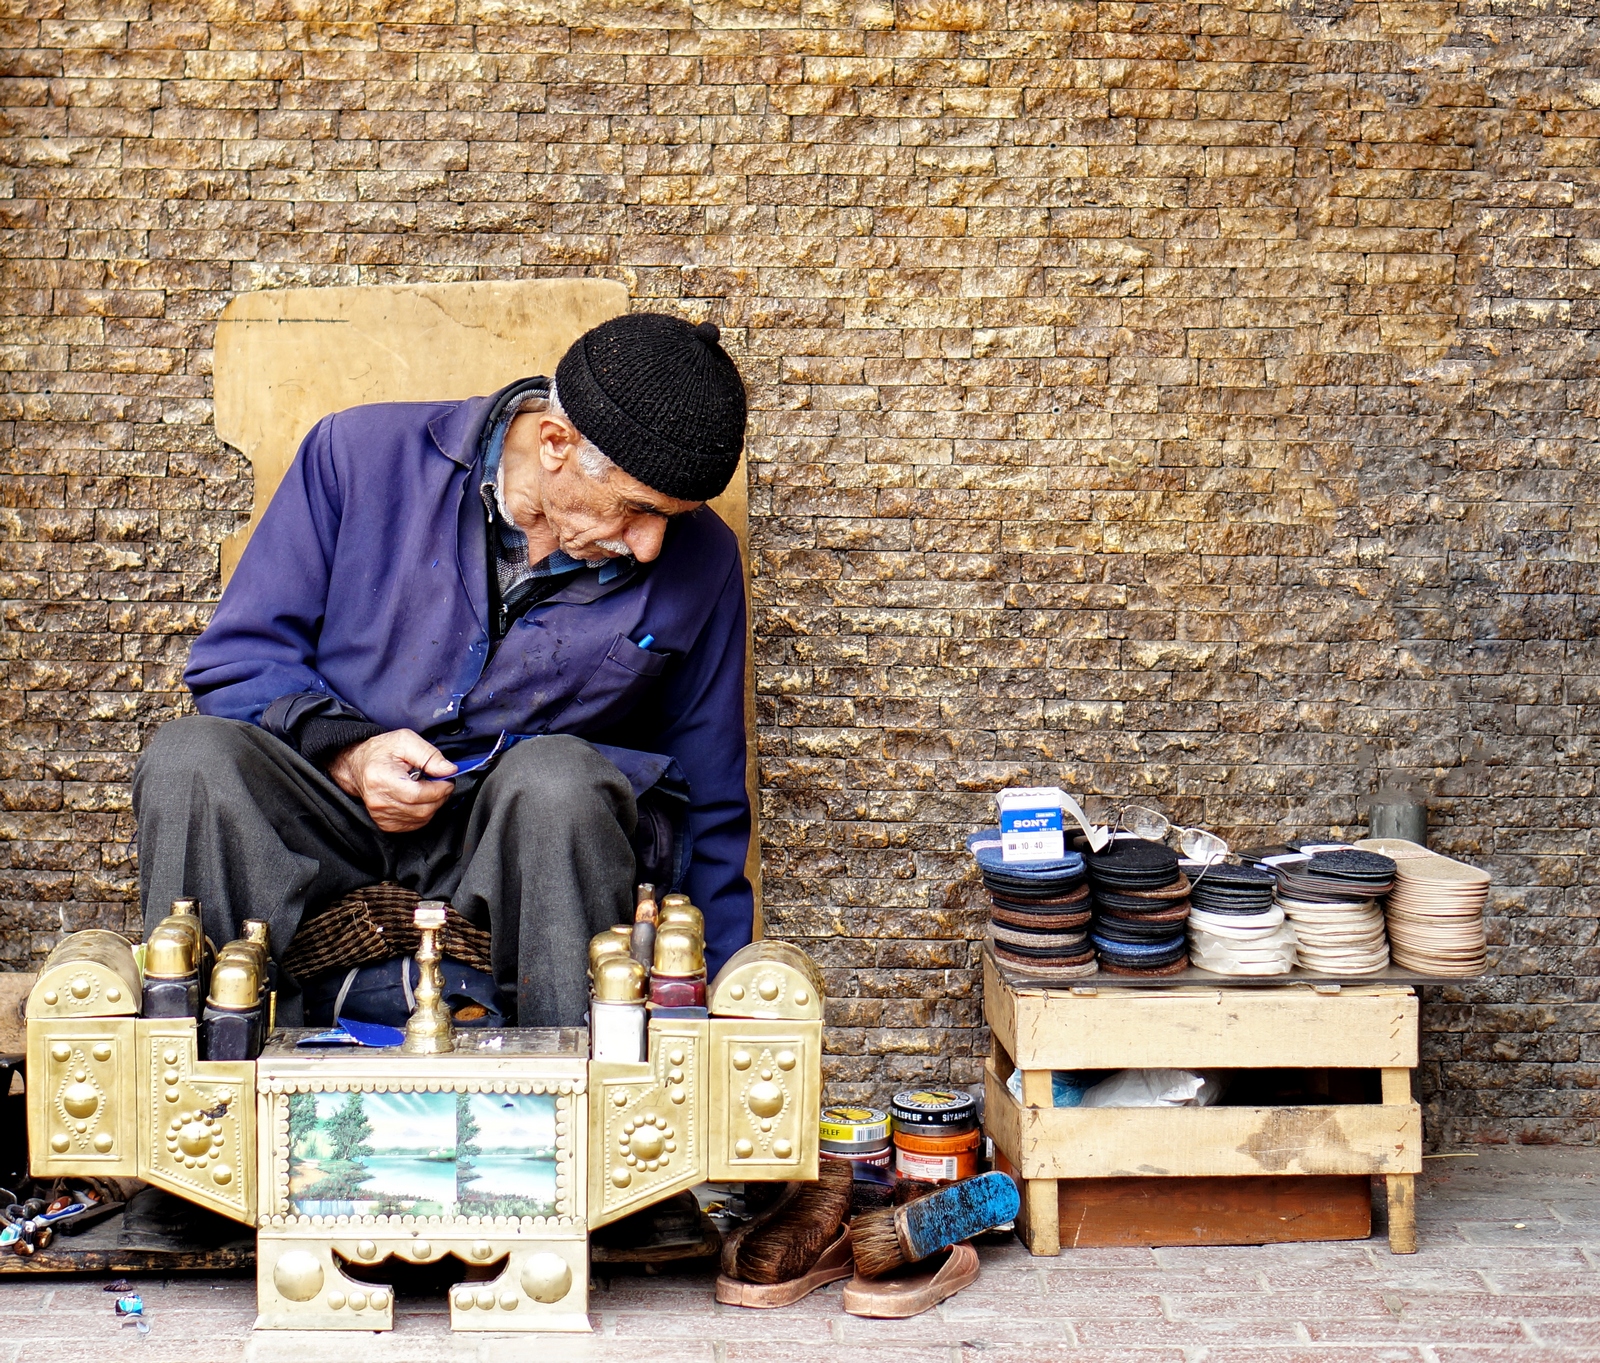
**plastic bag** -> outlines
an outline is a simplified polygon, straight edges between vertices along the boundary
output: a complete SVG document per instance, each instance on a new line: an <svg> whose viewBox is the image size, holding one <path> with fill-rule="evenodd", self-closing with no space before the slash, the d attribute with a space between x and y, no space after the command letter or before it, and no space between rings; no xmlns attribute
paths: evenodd
<svg viewBox="0 0 1600 1363"><path fill-rule="evenodd" d="M1093 1108L1136 1107L1213 1106L1221 1096L1223 1085L1220 1075L1199 1073L1176 1069L1155 1068L1121 1070L1095 1085L1082 1095L1080 1106Z"/></svg>
<svg viewBox="0 0 1600 1363"><path fill-rule="evenodd" d="M1052 1103L1055 1108L1067 1108L1080 1106L1084 1094L1097 1082L1095 1076L1066 1071L1052 1071ZM1018 1102L1022 1102L1022 1078L1020 1070L1014 1070L1006 1082L1007 1089Z"/></svg>

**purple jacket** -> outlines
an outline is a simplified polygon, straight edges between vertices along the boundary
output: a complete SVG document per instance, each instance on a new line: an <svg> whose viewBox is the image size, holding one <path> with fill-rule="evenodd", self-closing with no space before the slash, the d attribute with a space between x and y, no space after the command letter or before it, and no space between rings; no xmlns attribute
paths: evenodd
<svg viewBox="0 0 1600 1363"><path fill-rule="evenodd" d="M487 527L478 487L484 432L496 397L451 402L370 405L324 417L309 433L262 518L206 631L195 641L185 677L201 712L260 724L275 700L328 697L330 713L357 712L386 729L413 728L456 759L488 750L499 734L571 733L603 746L640 794L678 767L689 786L687 829L691 850L684 889L705 914L710 970L751 939L753 903L744 868L751 821L745 786L745 595L737 538L709 507L671 521L659 559L601 585L585 573L517 620L490 658ZM648 650L632 641L654 635Z"/></svg>

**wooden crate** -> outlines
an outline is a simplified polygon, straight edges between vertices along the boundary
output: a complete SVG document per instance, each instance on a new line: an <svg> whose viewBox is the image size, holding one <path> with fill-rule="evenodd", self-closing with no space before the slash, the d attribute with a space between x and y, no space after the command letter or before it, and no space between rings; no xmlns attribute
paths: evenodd
<svg viewBox="0 0 1600 1363"><path fill-rule="evenodd" d="M985 1013L995 1041L986 1078L986 1128L1023 1183L1022 1236L1036 1255L1060 1252L1061 1180L1128 1178L1303 1176L1384 1176L1390 1204L1390 1248L1399 1254L1415 1251L1414 1177L1421 1167L1421 1111L1410 1093L1418 1046L1416 991L1408 984L1352 983L1334 989L1297 984L1274 986L1178 986L1168 990L1120 988L1110 980L1091 979L1070 991L1024 986L1006 978L985 951ZM1378 1069L1382 1077L1382 1103L1265 1107L1056 1109L1051 1100L1051 1071L1135 1068L1326 1068ZM1005 1084L1014 1069L1022 1071L1020 1103Z"/></svg>

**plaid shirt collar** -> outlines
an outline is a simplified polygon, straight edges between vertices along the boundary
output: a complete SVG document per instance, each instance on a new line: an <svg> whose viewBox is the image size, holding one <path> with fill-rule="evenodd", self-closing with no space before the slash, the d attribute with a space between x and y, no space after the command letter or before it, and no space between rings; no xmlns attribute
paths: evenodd
<svg viewBox="0 0 1600 1363"><path fill-rule="evenodd" d="M504 440L511 421L522 412L545 409L546 398L532 393L520 403L501 416L490 433L486 444L483 476L480 487L492 536L500 599L505 609L513 609L533 581L587 571L597 571L599 583L606 584L635 565L630 557L617 557L594 566L557 549L536 563L529 564L527 536L504 511L501 484L501 468Z"/></svg>

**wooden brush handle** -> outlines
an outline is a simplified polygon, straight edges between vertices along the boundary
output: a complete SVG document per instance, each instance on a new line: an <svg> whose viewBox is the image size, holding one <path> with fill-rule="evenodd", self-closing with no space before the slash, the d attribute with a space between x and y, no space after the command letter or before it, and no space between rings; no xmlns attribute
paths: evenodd
<svg viewBox="0 0 1600 1363"><path fill-rule="evenodd" d="M925 1255L917 1254L910 1237L906 1217L907 1206L902 1206L895 1209L893 1223L903 1258L908 1263L916 1262Z"/></svg>

